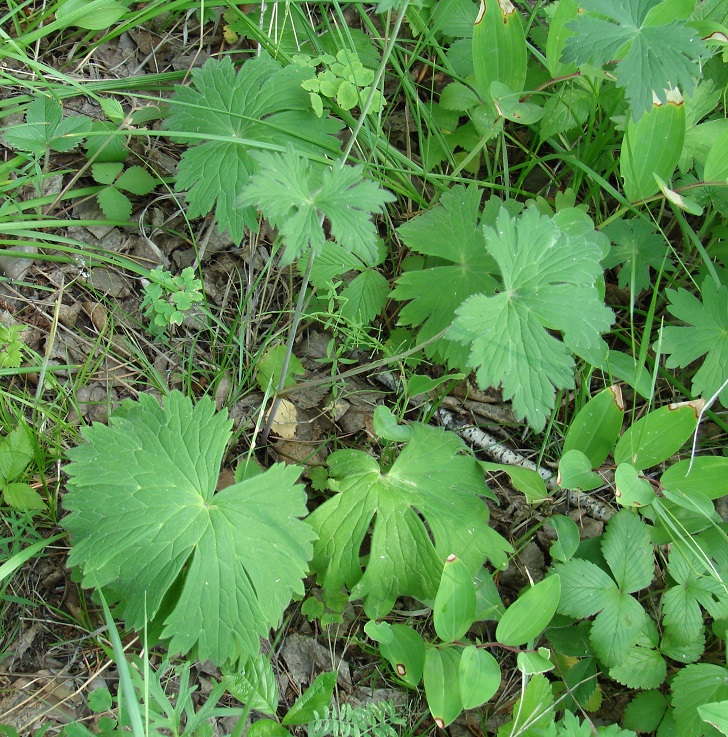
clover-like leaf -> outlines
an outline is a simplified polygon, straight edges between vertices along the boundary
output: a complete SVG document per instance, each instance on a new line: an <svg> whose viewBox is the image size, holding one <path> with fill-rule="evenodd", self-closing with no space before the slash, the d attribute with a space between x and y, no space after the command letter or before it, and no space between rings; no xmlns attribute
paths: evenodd
<svg viewBox="0 0 728 737"><path fill-rule="evenodd" d="M413 425L413 436L387 473L368 453L354 450L339 450L329 457L331 485L338 493L315 510L308 519L320 538L315 545L312 567L329 593L337 593L345 584L355 598L363 598L368 616L379 619L389 612L398 596L411 595L421 600L435 598L446 557L456 554L473 576L487 556L499 568L507 564L506 552L512 551L510 544L488 526L489 512L481 496L491 496L476 460L465 452L465 446L457 435L418 423ZM364 537L372 528L368 563L362 563Z"/></svg>
<svg viewBox="0 0 728 737"><path fill-rule="evenodd" d="M190 218L205 215L214 207L216 221L221 230L227 230L236 243L241 242L245 226L257 230L257 212L252 208L241 209L237 203L237 197L257 167L249 149L257 147L276 147L292 142L298 151L321 156L322 151L338 152L341 143L332 135L341 127L335 120L317 118L311 109L309 96L300 84L315 73L313 69L296 65L283 67L264 53L247 63L237 74L229 57L209 61L200 69L192 70L193 87L178 87L170 101L171 113L165 123L174 138L193 145L185 151L179 164L176 189L187 192Z"/></svg>
<svg viewBox="0 0 728 737"><path fill-rule="evenodd" d="M598 366L606 355L607 348L600 335L611 326L613 316L599 295L598 282L602 273L600 262L607 239L595 233L589 217L574 209L564 209L552 218L541 215L532 207L515 219L503 208L498 215L495 228L484 226L486 246L500 268L504 289L495 295L477 294L468 298L457 311L457 316L446 337L471 346L467 366L475 369L480 387L502 384L504 397L513 400L514 411L536 429L541 429L554 402L556 390L573 386L573 353ZM553 330L563 333L563 341L553 335Z"/></svg>
<svg viewBox="0 0 728 737"><path fill-rule="evenodd" d="M233 425L224 411L216 414L213 401L205 397L195 405L179 392L171 392L161 406L153 397L142 394L139 402L127 401L111 416L109 426L97 424L82 431L87 442L69 451L69 490L63 504L72 513L64 520L73 542L69 563L82 569L84 587L99 586L119 604L120 612L130 627L140 630L147 621L161 618L162 637L169 640L170 651L184 654L194 649L197 657L219 663L258 653L260 637L277 624L293 593L303 594L302 581L312 550L313 531L297 518L306 514L304 488L296 483L301 469L278 464L260 475L215 492L221 462Z"/></svg>

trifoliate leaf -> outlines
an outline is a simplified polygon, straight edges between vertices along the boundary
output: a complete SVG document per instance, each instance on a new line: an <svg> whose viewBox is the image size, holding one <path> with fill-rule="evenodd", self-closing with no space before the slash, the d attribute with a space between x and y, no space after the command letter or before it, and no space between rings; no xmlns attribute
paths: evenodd
<svg viewBox="0 0 728 737"><path fill-rule="evenodd" d="M308 520L318 535L312 567L328 592L336 593L346 584L355 598L363 598L368 616L379 619L389 612L398 596L409 595L423 600L435 598L445 559L452 554L460 558L474 575L487 556L499 568L507 563L506 552L511 550L510 545L488 526L488 509L480 496L491 494L485 485L482 472L474 458L464 453L466 447L457 436L440 429L414 423L412 437L388 472L384 472L370 455L362 451L340 450L329 456L331 485L338 493L315 510ZM372 530L368 563L362 563L362 545L370 526Z"/></svg>
<svg viewBox="0 0 728 737"><path fill-rule="evenodd" d="M191 71L193 87L178 87L170 102L171 112L165 126L177 140L190 143L179 164L176 186L178 191L187 191L189 217L205 216L214 206L216 222L221 230L227 230L236 243L241 242L245 226L257 230L257 213L249 207L242 210L235 201L256 167L249 149L259 144L281 146L293 142L296 150L321 156L322 151L338 152L341 143L332 135L341 127L337 121L317 118L311 109L308 93L301 88L301 82L315 74L313 69L296 65L284 68L264 53L245 64L237 74L229 57L208 61L202 68Z"/></svg>
<svg viewBox="0 0 728 737"><path fill-rule="evenodd" d="M484 227L487 249L499 265L503 280L503 291L493 296L479 294L468 298L457 311L457 318L446 335L450 338L471 346L466 366L475 368L479 386L502 385L504 398L513 400L514 412L536 429L542 429L555 398L556 390L573 386L573 352L597 366L606 354L607 348L601 337L613 321L612 312L604 306L596 284L601 277L602 245L593 232L584 234L582 221L591 222L582 212L563 210L554 218L542 216L532 207L517 218L512 218L504 208L500 210L495 228ZM553 335L553 331L563 332L563 342Z"/></svg>
<svg viewBox="0 0 728 737"><path fill-rule="evenodd" d="M726 370L728 363L728 289L725 285L717 286L711 277L706 277L701 290L702 301L685 289L667 290L667 296L669 300L668 311L687 326L669 326L662 328L662 352L668 355L666 362L668 368L685 367L705 355L704 362L693 378L691 390L695 396L703 396L706 400L719 390L728 376ZM720 403L728 408L728 385L720 392Z"/></svg>
<svg viewBox="0 0 728 737"><path fill-rule="evenodd" d="M286 248L280 265L289 264L311 248L317 256L324 249L326 238L323 227L323 218L328 219L332 234L337 243L360 257L366 262L377 259L377 233L371 218L372 213L382 213L384 204L395 199L391 192L381 189L375 182L363 179L363 166L326 167L313 166L289 144L283 154L267 152L256 155L259 169L242 191L237 203L241 207L257 206L279 232Z"/></svg>
<svg viewBox="0 0 728 737"><path fill-rule="evenodd" d="M605 227L603 231L614 244L611 249L608 256L604 258L602 264L605 269L621 266L618 278L618 285L623 288L632 287L635 297L643 290L649 288L652 282L650 276L650 267L656 270L672 271L674 267L672 260L667 255L667 245L664 239L655 233L654 228L643 220L634 218L629 220L618 220Z"/></svg>
<svg viewBox="0 0 728 737"><path fill-rule="evenodd" d="M696 32L683 21L675 20L658 26L648 17L652 8L659 4L662 0L581 0L580 7L587 11L566 26L575 33L566 40L562 61L567 63L604 65L618 59L615 71L618 86L624 88L635 121L652 108L653 92L662 103L666 104L666 91L678 86L684 94L691 94L700 71L698 61L706 49Z"/></svg>
<svg viewBox="0 0 728 737"><path fill-rule="evenodd" d="M13 148L38 155L51 150L59 152L69 151L76 147L84 138L91 126L91 120L87 116L81 115L63 118L63 109L60 102L49 96L41 95L33 100L26 109L26 122L12 127L3 132L6 143Z"/></svg>
<svg viewBox="0 0 728 737"><path fill-rule="evenodd" d="M498 267L492 256L486 251L480 211L481 191L474 185L467 187L457 185L444 195L439 204L401 226L397 231L408 248L429 258L426 269L405 272L398 280L392 296L399 300L411 300L400 312L399 323L403 325L422 326L418 334L418 343L427 340L451 325L457 308L472 294L492 294L497 286ZM444 361L453 366L464 365L468 354L467 348L443 339L427 347L426 354Z"/></svg>
<svg viewBox="0 0 728 737"><path fill-rule="evenodd" d="M170 651L184 654L194 649L197 657L221 663L258 653L259 639L278 623L293 593L303 594L302 582L312 550L313 531L297 518L306 514L304 488L296 483L301 469L280 464L257 476L215 493L221 461L232 431L225 412L216 413L212 400L203 397L195 406L179 392L171 392L160 406L153 397L142 394L139 402L126 401L105 426L96 424L82 431L87 443L69 451L69 491L63 505L72 513L64 519L73 541L69 564L81 567L84 587L100 586L119 603L120 613L131 628L142 629L147 621L162 617L162 637L169 640Z"/></svg>

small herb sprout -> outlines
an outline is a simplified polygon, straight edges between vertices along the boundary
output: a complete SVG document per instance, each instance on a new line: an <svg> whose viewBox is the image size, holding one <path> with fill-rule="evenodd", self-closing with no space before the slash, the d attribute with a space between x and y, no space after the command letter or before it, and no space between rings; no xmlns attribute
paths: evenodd
<svg viewBox="0 0 728 737"><path fill-rule="evenodd" d="M16 368L20 366L22 361L22 349L24 345L20 335L25 327L22 325L13 325L7 326L0 323L0 368Z"/></svg>
<svg viewBox="0 0 728 737"><path fill-rule="evenodd" d="M33 458L34 452L34 445L32 431L25 423L21 422L18 426L7 434L0 442L0 492L5 503L14 508L26 511L37 509L45 509L45 503L42 497L29 484L19 481Z"/></svg>
<svg viewBox="0 0 728 737"><path fill-rule="evenodd" d="M369 96L374 78L374 70L368 68L363 65L355 52L349 49L341 49L335 57L330 54L325 54L312 58L305 55L295 56L294 61L301 66L310 67L324 66L324 70L320 72L313 78L306 80L300 85L309 92L312 108L319 118L323 116L325 99L334 100L341 109L348 110L361 105ZM375 115L381 112L386 102L380 91L376 90L368 112Z"/></svg>
<svg viewBox="0 0 728 737"><path fill-rule="evenodd" d="M184 318L184 313L188 311L192 305L203 300L202 281L194 276L194 270L190 267L184 268L180 275L174 276L160 266L149 273L149 282L144 288L144 298L142 302L142 312L150 321L149 332L156 337L161 337L169 326L181 324Z"/></svg>

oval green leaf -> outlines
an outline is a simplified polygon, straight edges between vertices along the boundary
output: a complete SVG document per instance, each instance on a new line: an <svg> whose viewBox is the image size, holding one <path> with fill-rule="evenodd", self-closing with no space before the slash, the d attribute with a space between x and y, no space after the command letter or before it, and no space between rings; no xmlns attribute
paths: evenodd
<svg viewBox="0 0 728 737"><path fill-rule="evenodd" d="M573 449L565 452L559 462L559 470L556 482L564 489L591 491L598 488L604 484L598 473L593 472L590 460L581 450Z"/></svg>
<svg viewBox="0 0 728 737"><path fill-rule="evenodd" d="M564 455L571 450L579 450L588 458L592 469L599 468L613 449L622 425L624 413L624 404L620 387L615 384L601 391L591 398L577 414L571 424L564 440L563 449Z"/></svg>
<svg viewBox="0 0 728 737"><path fill-rule="evenodd" d="M555 665L550 661L550 651L546 648L539 648L537 652L531 652L523 651L518 653L517 658L517 665L519 670L526 675L530 675L547 672L554 669Z"/></svg>
<svg viewBox="0 0 728 737"><path fill-rule="evenodd" d="M487 702L498 690L501 680L501 674L498 662L487 650L477 648L472 645L463 649L459 665L459 681L461 701L463 709L473 709Z"/></svg>
<svg viewBox="0 0 728 737"><path fill-rule="evenodd" d="M425 644L421 636L414 630L404 625L394 624L391 628L392 638L390 642L380 643L380 651L383 657L389 661L397 675L407 684L413 688L417 686L422 678L425 659Z"/></svg>
<svg viewBox="0 0 728 737"><path fill-rule="evenodd" d="M400 425L389 407L385 405L378 405L374 412L374 425L375 431L379 437L389 441L398 442L406 442L412 437L413 431L412 427L408 425Z"/></svg>
<svg viewBox="0 0 728 737"><path fill-rule="evenodd" d="M566 562L572 558L578 547L580 540L580 536L579 529L575 521L570 518L563 515L555 515L546 521L556 530L558 537L552 544L549 552L552 558L562 562Z"/></svg>
<svg viewBox="0 0 728 737"><path fill-rule="evenodd" d="M725 130L718 138L711 147L706 160L704 170L704 180L710 182L720 182L725 183L728 179L728 130Z"/></svg>
<svg viewBox="0 0 728 737"><path fill-rule="evenodd" d="M317 713L324 712L330 704L337 678L337 672L327 672L319 675L310 686L293 705L281 722L285 725L298 725L307 724L313 720Z"/></svg>
<svg viewBox="0 0 728 737"><path fill-rule="evenodd" d="M247 737L292 737L291 732L283 727L276 721L268 719L261 719L251 724L247 731Z"/></svg>
<svg viewBox="0 0 728 737"><path fill-rule="evenodd" d="M508 608L498 624L496 631L496 638L500 643L510 646L520 646L534 639L546 628L556 612L561 592L561 583L559 575L555 574L534 585Z"/></svg>
<svg viewBox="0 0 728 737"><path fill-rule="evenodd" d="M473 580L465 564L455 556L451 554L445 562L439 587L436 596L433 611L435 629L440 639L446 642L452 642L463 637L475 620L476 596Z"/></svg>
<svg viewBox="0 0 728 737"><path fill-rule="evenodd" d="M690 460L681 461L670 466L662 475L660 482L662 486L674 491L679 491L690 497L699 494L711 500L717 499L728 494L728 457L722 456L704 456L693 459L692 466Z"/></svg>
<svg viewBox="0 0 728 737"><path fill-rule="evenodd" d="M427 650L425 659L424 678L425 693L430 711L438 727L443 729L456 719L463 709L460 693L459 669L461 649L453 647L436 648L432 647Z"/></svg>
<svg viewBox="0 0 728 737"><path fill-rule="evenodd" d="M704 400L698 399L693 401L669 405L649 413L634 423L619 439L614 454L616 464L629 463L638 471L653 467L666 460L682 447L695 430L699 414L704 404Z"/></svg>
<svg viewBox="0 0 728 737"><path fill-rule="evenodd" d="M617 502L621 505L627 507L642 507L650 505L655 500L655 494L651 485L647 479L640 477L638 471L631 465L627 463L622 463L617 468L615 474L615 484L616 488L615 497Z"/></svg>

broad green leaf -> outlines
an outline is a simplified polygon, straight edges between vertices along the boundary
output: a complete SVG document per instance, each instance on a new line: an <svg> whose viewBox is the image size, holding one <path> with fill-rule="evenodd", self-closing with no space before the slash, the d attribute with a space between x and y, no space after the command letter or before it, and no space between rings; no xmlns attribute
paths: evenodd
<svg viewBox="0 0 728 737"><path fill-rule="evenodd" d="M553 515L547 520L547 524L552 526L556 530L558 537L551 545L549 552L553 560L564 562L572 558L578 547L580 539L580 535L578 527L575 521L570 518L563 515Z"/></svg>
<svg viewBox="0 0 728 737"><path fill-rule="evenodd" d="M698 707L698 714L703 721L713 726L725 735L728 735L728 699L720 702L715 702L703 705Z"/></svg>
<svg viewBox="0 0 728 737"><path fill-rule="evenodd" d="M456 719L463 709L459 685L459 670L460 660L462 649L448 646L440 648L431 647L427 649L423 676L425 690L428 706L437 726L443 729Z"/></svg>
<svg viewBox="0 0 728 737"><path fill-rule="evenodd" d="M549 25L546 47L546 53L547 67L552 77L572 74L578 70L574 62L567 64L562 61L562 57L566 41L574 33L567 25L578 17L579 7L577 0L561 0L558 5Z"/></svg>
<svg viewBox="0 0 728 737"><path fill-rule="evenodd" d="M48 95L39 95L27 106L25 123L10 127L3 131L3 135L8 145L15 149L28 152L38 156L50 150L61 152L70 151L82 142L91 125L91 120L83 115L72 116L63 118L63 109L60 102Z"/></svg>
<svg viewBox="0 0 728 737"><path fill-rule="evenodd" d="M47 507L41 495L26 483L18 482L11 482L4 486L2 490L2 496L4 500L9 506L22 510L28 510L35 509L42 510Z"/></svg>
<svg viewBox="0 0 728 737"><path fill-rule="evenodd" d="M149 174L147 170L139 166L132 166L125 170L117 180L115 186L123 190L139 196L148 194L155 188L157 181Z"/></svg>
<svg viewBox="0 0 728 737"><path fill-rule="evenodd" d="M380 652L390 663L398 676L411 687L416 688L422 678L425 661L425 643L421 636L414 630L404 625L395 624L390 626L391 640L387 642L380 640Z"/></svg>
<svg viewBox="0 0 728 737"><path fill-rule="evenodd" d="M56 20L68 26L75 26L88 30L99 31L108 28L122 18L128 11L127 5L116 0L66 0L56 9Z"/></svg>
<svg viewBox="0 0 728 737"><path fill-rule="evenodd" d="M573 449L581 451L589 460L591 468L599 468L613 449L623 422L624 404L620 387L613 385L602 390L589 400L581 409L571 423L563 444L563 454Z"/></svg>
<svg viewBox="0 0 728 737"><path fill-rule="evenodd" d="M278 345L269 349L261 358L256 365L257 373L256 379L258 384L263 392L267 391L270 386L274 391L278 388L287 350L285 345ZM286 370L286 376L283 385L284 389L295 385L297 376L305 374L305 369L295 354L291 354Z"/></svg>
<svg viewBox="0 0 728 737"><path fill-rule="evenodd" d="M478 463L468 454L460 438L443 430L415 423L412 437L388 472L384 473L367 452L350 450L337 451L329 457L331 485L338 493L319 507L307 519L318 535L312 567L327 591L336 592L346 585L354 598L363 598L367 614L372 618L381 618L390 611L397 597L407 594L424 601L435 597L445 559L452 554L458 555L473 576L487 556L498 568L506 565L511 546L488 526L488 509L480 496L488 492ZM370 527L372 531L368 562L361 561L361 549Z"/></svg>
<svg viewBox="0 0 728 737"><path fill-rule="evenodd" d="M517 656L517 666L520 671L526 675L530 675L547 672L554 669L555 665L549 660L550 652L547 648L541 647L537 652L523 651L519 652Z"/></svg>
<svg viewBox="0 0 728 737"><path fill-rule="evenodd" d="M692 459L688 459L674 464L667 468L660 478L660 485L673 491L679 491L688 496L699 494L711 500L715 500L728 494L728 456L702 456Z"/></svg>
<svg viewBox="0 0 728 737"><path fill-rule="evenodd" d="M627 507L643 507L651 504L655 497L655 493L653 487L647 479L639 475L638 471L631 465L627 463L620 463L615 472L615 498L620 505Z"/></svg>
<svg viewBox="0 0 728 737"><path fill-rule="evenodd" d="M388 644L392 642L394 638L391 627L393 626L385 621L378 623L373 620L370 620L365 624L364 629L365 633L374 641L381 644Z"/></svg>
<svg viewBox="0 0 728 737"><path fill-rule="evenodd" d="M484 567L475 575L476 607L476 612L475 617L476 621L499 621L503 614L505 609L496 585L491 574Z"/></svg>
<svg viewBox="0 0 728 737"><path fill-rule="evenodd" d="M669 302L668 311L686 326L667 326L661 329L662 338L661 349L667 355L666 368L685 367L704 356L703 364L693 377L691 389L694 396L703 396L706 400L719 390L726 378L726 367L728 363L728 285L717 286L711 277L706 277L701 289L702 301L685 289L666 291ZM720 392L720 403L728 407L728 386Z"/></svg>
<svg viewBox="0 0 728 737"><path fill-rule="evenodd" d="M557 610L561 593L561 581L559 575L551 575L531 587L511 605L506 610L497 626L496 633L496 638L500 643L510 646L520 646L536 638L549 624Z"/></svg>
<svg viewBox="0 0 728 737"><path fill-rule="evenodd" d="M439 638L445 642L453 642L462 638L475 621L476 596L472 575L464 563L452 554L446 559L433 608L433 614L435 630Z"/></svg>
<svg viewBox="0 0 728 737"><path fill-rule="evenodd" d="M704 403L702 399L686 402L667 405L649 413L632 424L620 438L613 453L616 464L629 463L638 471L656 466L669 458L682 447L695 430L700 411Z"/></svg>
<svg viewBox="0 0 728 737"><path fill-rule="evenodd" d="M573 558L566 563L554 567L561 580L561 599L559 605L559 612L580 619L584 619L594 615L606 607L614 604L618 598L618 589L613 579L604 571L592 562L578 558Z"/></svg>
<svg viewBox="0 0 728 737"><path fill-rule="evenodd" d="M684 142L686 125L685 116L685 108L682 98L677 91L670 91L666 103L656 101L648 112L637 121L628 120L627 127L620 151L620 172L623 179L625 196L632 202L649 198L661 188L655 179L668 180L672 174L680 158Z"/></svg>
<svg viewBox="0 0 728 737"><path fill-rule="evenodd" d="M97 200L99 207L107 219L115 221L126 221L130 220L132 211L132 205L129 199L122 193L113 186L103 188L97 195Z"/></svg>
<svg viewBox="0 0 728 737"><path fill-rule="evenodd" d="M314 75L314 70L293 64L285 68L264 53L247 61L237 75L230 57L208 60L202 68L192 70L192 87L177 87L170 102L171 114L165 121L165 127L175 139L190 144L179 162L176 191L186 191L189 218L204 216L215 207L215 219L220 230L227 230L235 243L240 243L246 227L257 230L257 211L250 207L243 209L238 206L237 198L257 167L250 148L282 147L291 142L299 152L321 156L322 151L337 153L341 144L334 136L341 125L332 119L319 119L311 109L308 93L300 87L302 81Z"/></svg>
<svg viewBox="0 0 728 737"><path fill-rule="evenodd" d="M227 691L245 706L251 709L275 716L278 706L279 698L278 685L268 656L262 653L255 655L249 656L240 663L233 672L225 674L223 680Z"/></svg>
<svg viewBox="0 0 728 737"><path fill-rule="evenodd" d="M470 645L462 650L459 666L459 689L463 709L474 709L488 701L497 691L501 682L501 672L497 660L486 650Z"/></svg>
<svg viewBox="0 0 728 737"><path fill-rule="evenodd" d="M709 151L705 164L703 176L704 180L710 182L720 182L725 183L728 179L728 130L724 130Z"/></svg>
<svg viewBox="0 0 728 737"><path fill-rule="evenodd" d="M706 663L688 665L681 669L672 680L671 687L675 721L679 735L703 735L706 727L698 711L699 707L709 703L728 699L728 670L723 666Z"/></svg>
<svg viewBox="0 0 728 737"><path fill-rule="evenodd" d="M269 719L261 719L251 724L247 730L246 737L291 737L292 733L283 727L276 721Z"/></svg>
<svg viewBox="0 0 728 737"><path fill-rule="evenodd" d="M665 680L667 672L666 662L662 656L656 649L643 646L639 644L630 649L625 658L617 665L609 669L609 677L630 688L637 689L651 689L659 687Z"/></svg>
<svg viewBox="0 0 728 737"><path fill-rule="evenodd" d="M312 165L289 144L284 153L262 152L255 155L258 171L251 176L237 200L237 205L247 209L254 206L261 210L272 225L277 228L286 248L280 265L288 265L311 249L316 256L324 250L327 238L323 226L323 218L328 221L334 240L366 262L377 259L377 232L371 218L373 213L381 213L385 203L395 199L391 193L380 188L375 182L364 179L363 166L330 166Z"/></svg>
<svg viewBox="0 0 728 737"><path fill-rule="evenodd" d="M603 485L604 481L600 475L592 471L592 464L590 460L581 450L573 449L564 452L559 462L559 469L557 482L562 488L589 491L596 489Z"/></svg>
<svg viewBox="0 0 728 737"><path fill-rule="evenodd" d="M375 410L373 420L376 434L382 439L397 442L406 442L413 436L413 430L411 426L407 424L399 424L399 423L389 407L385 405L378 405Z"/></svg>
<svg viewBox="0 0 728 737"><path fill-rule="evenodd" d="M282 721L283 725L290 726L308 724L316 718L316 713L321 714L329 707L337 680L337 673L333 671L320 674L308 688L291 707Z"/></svg>
<svg viewBox="0 0 728 737"><path fill-rule="evenodd" d="M520 101L520 92L515 92L509 87L497 81L493 81L490 86L490 95L498 113L507 120L524 125L531 125L539 121L544 116L544 108L536 104Z"/></svg>
<svg viewBox="0 0 728 737"><path fill-rule="evenodd" d="M649 690L637 694L633 697L625 708L623 722L624 726L633 730L644 733L654 732L657 728L664 715L668 705L665 696L657 690Z"/></svg>
<svg viewBox="0 0 728 737"><path fill-rule="evenodd" d="M603 663L610 667L617 666L624 662L637 643L649 619L648 615L638 601L628 594L620 592L595 619L590 630L590 639L592 650Z"/></svg>
<svg viewBox="0 0 728 737"><path fill-rule="evenodd" d="M557 225L555 220L541 215L532 207L514 220L503 207L497 218L496 229L484 227L487 249L499 265L503 279L503 291L493 296L482 294L469 297L457 311L457 317L446 337L471 346L467 366L474 369L481 388L501 384L505 399L512 399L516 416L525 417L532 428L541 429L554 402L556 390L573 386L573 352L593 364L600 364L608 349L600 337L612 323L613 315L600 298L597 283L602 276L600 262L603 247L602 234L569 235ZM552 335L556 331L563 333L563 341ZM568 217L563 210L559 215L566 224Z"/></svg>
<svg viewBox="0 0 728 737"><path fill-rule="evenodd" d="M313 534L309 526L297 519L306 513L304 488L296 483L301 469L278 464L256 477L215 492L221 461L231 434L231 421L206 397L194 405L179 392L171 392L161 405L152 397L142 393L139 402L126 401L105 426L98 424L81 430L87 442L69 451L69 490L63 504L71 513L63 520L73 540L69 563L82 569L84 586L101 585L120 602L120 613L130 627L139 630L158 615L163 615L162 637L169 640L170 652L188 653L194 648L197 657L220 663L258 653L259 639L278 623L293 594L302 594Z"/></svg>
<svg viewBox="0 0 728 737"><path fill-rule="evenodd" d="M611 518L603 536L602 545L602 552L620 589L629 593L633 593L648 587L654 578L654 556L648 527L634 512L624 509Z"/></svg>
<svg viewBox="0 0 728 737"><path fill-rule="evenodd" d="M538 674L530 678L523 694L516 702L513 708L513 720L500 727L497 737L514 737L519 734L528 737L553 737L557 734L554 722L554 698L550 682L545 676Z"/></svg>
<svg viewBox="0 0 728 737"><path fill-rule="evenodd" d="M373 269L367 269L358 275L342 290L340 297L345 301L340 310L340 314L345 318L360 324L368 325L381 313L385 306L390 290L388 281L380 272Z"/></svg>
<svg viewBox="0 0 728 737"><path fill-rule="evenodd" d="M32 432L25 422L21 422L0 441L0 482L7 482L16 480L24 471L33 458L34 452L34 445Z"/></svg>
<svg viewBox="0 0 728 737"><path fill-rule="evenodd" d="M624 88L632 111L632 119L636 121L653 106L653 93L662 103L666 103L666 90L678 87L685 94L691 94L700 71L697 60L705 53L705 46L694 30L678 20L659 25L652 25L648 16L651 9L659 4L662 0L581 0L580 5L584 12L566 26L574 33L566 41L562 61L566 63L573 62L580 66L589 63L601 66L618 59L615 71L618 86Z"/></svg>
<svg viewBox="0 0 728 737"><path fill-rule="evenodd" d="M651 376L643 364L630 354L613 350L609 350L605 359L599 366L612 380L616 379L624 382L635 390L645 399L651 399L653 393Z"/></svg>
<svg viewBox="0 0 728 737"><path fill-rule="evenodd" d="M481 462L481 466L487 471L503 471L508 475L512 485L517 490L523 493L529 503L533 504L541 502L549 498L549 493L546 487L544 479L534 470L504 464L500 464L488 462Z"/></svg>
<svg viewBox="0 0 728 737"><path fill-rule="evenodd" d="M398 322L403 325L422 326L417 337L419 343L427 340L451 325L457 309L467 297L478 293L491 294L496 288L497 265L486 249L480 212L481 189L473 185L467 187L456 185L443 195L439 203L429 210L399 227L398 232L408 249L438 261L419 271L406 271L397 281L391 296L400 301L411 300L401 309ZM443 340L425 347L426 356L439 358L452 366L464 365L468 351L456 343Z"/></svg>
<svg viewBox="0 0 728 737"><path fill-rule="evenodd" d="M613 243L609 253L602 261L604 268L610 269L619 265L618 285L623 288L631 288L635 298L652 284L650 269L669 271L674 270L674 264L668 253L668 245L663 237L658 234L652 224L641 219L633 218L627 220L622 219L614 221L605 227L603 231Z"/></svg>

